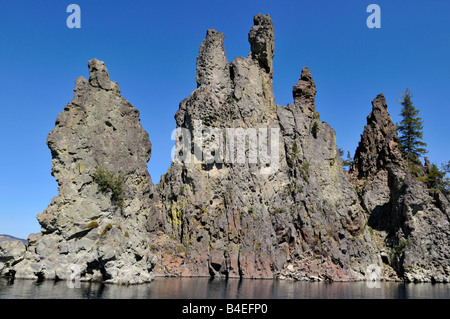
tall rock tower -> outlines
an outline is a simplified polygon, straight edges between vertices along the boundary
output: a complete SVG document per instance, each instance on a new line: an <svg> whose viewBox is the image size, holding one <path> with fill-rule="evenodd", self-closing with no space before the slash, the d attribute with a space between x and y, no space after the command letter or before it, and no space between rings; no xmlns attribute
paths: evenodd
<svg viewBox="0 0 450 319"><path fill-rule="evenodd" d="M42 228L41 234L30 235L25 259L14 267L16 278L64 279L71 275L78 276L80 280L98 280L115 283L140 283L149 281L153 278L151 272L154 263L148 249L149 245L145 228L152 203L153 185L146 166L152 152L148 134L142 127L140 123L138 110L122 97L117 83L111 81L107 70L103 62L93 58L88 64L90 76L89 80L81 77L76 80L76 84L74 98L57 117L55 127L50 133L47 140L52 156L52 174L57 180L59 194L44 212L38 215L38 220Z"/></svg>

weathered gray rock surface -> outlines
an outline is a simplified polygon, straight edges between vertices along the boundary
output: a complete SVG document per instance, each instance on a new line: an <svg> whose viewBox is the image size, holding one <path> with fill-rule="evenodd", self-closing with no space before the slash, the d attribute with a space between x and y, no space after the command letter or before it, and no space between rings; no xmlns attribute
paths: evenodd
<svg viewBox="0 0 450 319"><path fill-rule="evenodd" d="M57 180L59 193L46 210L37 216L42 229L42 233L30 235L24 260L14 266L17 278L29 278L64 279L73 272L70 267L78 269L82 280L104 280L115 283L138 283L150 281L152 277L151 270L154 266L145 229L150 208L153 186L146 166L151 154L151 146L148 135L142 127L140 123L138 110L122 97L117 83L110 81L108 71L103 62L94 59L89 62L90 79L78 78L75 83L74 98L57 117L55 128L48 136L47 142L52 154L52 174ZM94 179L99 168L111 173L116 178L123 176L120 198L115 198L111 188L102 190Z"/></svg>

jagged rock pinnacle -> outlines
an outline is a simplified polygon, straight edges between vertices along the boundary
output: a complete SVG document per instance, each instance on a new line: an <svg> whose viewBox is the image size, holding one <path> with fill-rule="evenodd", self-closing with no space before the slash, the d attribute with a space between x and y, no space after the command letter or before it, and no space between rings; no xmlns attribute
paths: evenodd
<svg viewBox="0 0 450 319"><path fill-rule="evenodd" d="M99 87L108 90L111 88L111 83L108 71L104 63L105 62L100 61L95 58L91 60L90 60L88 64L90 77L89 81L92 86L95 87Z"/></svg>
<svg viewBox="0 0 450 319"><path fill-rule="evenodd" d="M310 71L308 67L304 67L301 74L300 78L296 85L293 88L293 95L295 106L302 108L305 113L306 114L312 117L316 114L315 109L315 97L317 90L313 79Z"/></svg>
<svg viewBox="0 0 450 319"><path fill-rule="evenodd" d="M272 21L269 15L257 14L254 18L254 25L251 29L248 36L249 41L251 45L251 55L254 60L258 62L261 67L272 77L273 73L273 68L274 46L275 48L274 39L274 29Z"/></svg>
<svg viewBox="0 0 450 319"><path fill-rule="evenodd" d="M224 47L224 34L213 29L208 29L206 36L201 45L199 50L199 54L197 58L197 86L206 85L225 85L225 83L229 82L229 77L228 64Z"/></svg>
<svg viewBox="0 0 450 319"><path fill-rule="evenodd" d="M354 162L351 170L358 178L367 177L382 169L386 169L389 164L395 164L400 165L402 158L398 145L398 137L396 128L391 118L387 108L387 104L383 94L379 94L372 102L373 109L367 119L367 124L364 129L362 136L355 154Z"/></svg>

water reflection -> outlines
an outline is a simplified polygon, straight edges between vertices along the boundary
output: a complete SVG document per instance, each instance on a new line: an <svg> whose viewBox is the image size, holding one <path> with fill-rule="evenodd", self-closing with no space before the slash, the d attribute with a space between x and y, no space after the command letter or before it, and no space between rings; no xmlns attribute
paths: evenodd
<svg viewBox="0 0 450 319"><path fill-rule="evenodd" d="M415 298L438 299L450 299L450 284L423 284L381 283L380 288L368 288L365 282L338 283L300 282L295 282L271 280L255 280L192 278L157 278L151 283L145 285L129 286L104 285L95 283L82 283L80 288L69 289L65 281L56 282L46 281L38 283L33 281L23 280L17 280L11 282L3 278L0 281L0 299L136 299L350 299L411 299Z"/></svg>

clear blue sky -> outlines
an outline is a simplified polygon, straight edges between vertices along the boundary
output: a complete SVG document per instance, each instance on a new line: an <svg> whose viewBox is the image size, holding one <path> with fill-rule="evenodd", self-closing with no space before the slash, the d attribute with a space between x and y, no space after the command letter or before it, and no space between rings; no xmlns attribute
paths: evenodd
<svg viewBox="0 0 450 319"><path fill-rule="evenodd" d="M424 121L424 134L431 161L440 164L450 160L449 137L450 102L447 93L450 87L450 1L352 0L233 1L225 0L184 1L46 0L17 0L0 2L0 107L0 232L26 238L31 233L41 231L36 217L57 195L57 184L51 174L51 154L46 145L46 136L53 129L56 117L73 97L74 80L80 75L88 77L87 62L94 57L104 61L108 67L112 80L119 83L123 96L141 111L141 123L149 133L153 147L149 170L155 184L170 165L171 132L175 125L173 117L180 102L196 88L195 75L196 55L208 28L213 28L226 34L225 46L229 62L237 56L247 56L250 49L247 38L253 16L258 13L270 13L275 26L274 86L276 102L284 105L292 101L292 86L297 82L303 65L310 68L318 89L316 105L323 121L327 121L336 131L338 146L354 153L371 107L371 101L380 93L384 93L394 122L398 122L401 105L396 101L407 86L414 94L413 101ZM81 29L68 29L66 8L71 2L81 6ZM368 29L366 8L371 2L381 6L381 29Z"/></svg>

